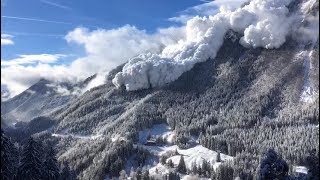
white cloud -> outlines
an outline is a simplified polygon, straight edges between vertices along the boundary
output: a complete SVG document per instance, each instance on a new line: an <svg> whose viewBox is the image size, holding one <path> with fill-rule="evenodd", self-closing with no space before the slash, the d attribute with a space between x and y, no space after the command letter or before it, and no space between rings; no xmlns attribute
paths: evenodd
<svg viewBox="0 0 320 180"><path fill-rule="evenodd" d="M48 64L56 62L65 55L60 54L23 55L20 55L18 58L10 60L1 60L1 80L2 85L5 85L10 92L11 97L20 93L42 78L54 81L65 81L76 82L94 74L95 73L102 73L110 70L140 53L148 52L159 53L165 46L175 43L184 36L183 30L185 29L173 27L162 29L158 29L156 33L149 34L142 30L137 29L136 27L127 25L117 29L108 29L110 30L101 29L90 31L85 28L77 28L67 34L65 38L70 44L74 43L84 47L87 55L83 57L76 59L69 65L52 65ZM88 87L89 89L95 86L101 84L100 78Z"/></svg>
<svg viewBox="0 0 320 180"><path fill-rule="evenodd" d="M69 68L65 66L61 65L37 64L39 65L34 66L10 65L12 66L1 67L1 87L5 85L10 93L10 97L18 94L25 90L33 84L37 82L41 78L43 78L54 81L63 81L76 82L78 79L71 73Z"/></svg>
<svg viewBox="0 0 320 180"><path fill-rule="evenodd" d="M8 34L1 34L1 46L6 45L13 45L14 43L13 39L12 41L13 36Z"/></svg>
<svg viewBox="0 0 320 180"><path fill-rule="evenodd" d="M59 54L36 54L34 55L19 55L19 57L17 58L12 59L8 60L1 60L1 66L22 65L27 64L29 64L41 63L48 64L57 62L60 58L64 57L67 55Z"/></svg>

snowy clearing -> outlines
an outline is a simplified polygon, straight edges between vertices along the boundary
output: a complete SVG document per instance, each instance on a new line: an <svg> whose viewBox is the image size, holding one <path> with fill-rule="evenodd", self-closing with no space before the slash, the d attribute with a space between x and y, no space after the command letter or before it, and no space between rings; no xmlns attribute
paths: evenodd
<svg viewBox="0 0 320 180"><path fill-rule="evenodd" d="M191 169L192 163L195 162L200 167L203 161L204 160L208 161L213 167L215 169L223 162L232 160L234 158L228 155L220 154L222 162L216 162L216 158L218 153L202 146L203 145L197 145L194 147L187 149L180 149L177 145L169 146L142 146L145 150L146 149L153 154L159 157L167 152L171 151L175 151L177 149L179 155L175 155L167 159L167 162L170 158L175 166L175 167L178 165L180 158L181 155L183 155L187 168ZM150 174L167 174L170 170L165 166L160 163L157 164L149 169Z"/></svg>
<svg viewBox="0 0 320 180"><path fill-rule="evenodd" d="M66 138L71 137L77 139L89 139L93 140L98 138L102 136L101 134L97 135L91 135L85 136L81 135L65 134L59 134L53 133L52 136L55 137Z"/></svg>
<svg viewBox="0 0 320 180"><path fill-rule="evenodd" d="M149 162L145 164L149 171L150 175L163 175L168 174L170 170L167 166L157 162L161 155L167 154L173 154L167 158L167 163L171 159L175 167L178 165L181 155L183 155L187 168L191 169L193 163L196 163L197 166L201 166L203 161L204 160L208 161L213 167L215 170L222 163L227 161L231 161L234 157L220 153L221 162L216 162L217 155L218 153L202 146L198 142L196 137L192 137L191 141L193 141L195 145L187 149L181 149L176 145L174 145L175 132L166 124L165 123L161 124L153 125L153 127L139 132L139 143L134 145L135 148L141 148L146 150L152 154L153 156L148 160ZM152 145L148 144L148 138L152 139L158 137L165 138L167 144L156 144ZM133 163L129 160L126 167L126 171L129 172L131 167L128 166ZM194 177L186 175L181 177L184 179L189 179ZM174 154L177 149L178 155ZM117 137L114 138L117 139Z"/></svg>
<svg viewBox="0 0 320 180"><path fill-rule="evenodd" d="M146 143L148 139L148 136L157 137L161 137L166 139L168 143L173 143L174 138L175 134L168 125L163 123L164 124L159 124L155 125L150 129L145 129L144 131L140 131L139 134L139 142L142 144Z"/></svg>
<svg viewBox="0 0 320 180"><path fill-rule="evenodd" d="M195 179L200 180L212 180L209 178L205 178L193 175L184 175L186 176L182 176L181 179L182 180L197 180Z"/></svg>
<svg viewBox="0 0 320 180"><path fill-rule="evenodd" d="M294 166L293 168L295 172L300 173L307 174L308 170L305 166Z"/></svg>

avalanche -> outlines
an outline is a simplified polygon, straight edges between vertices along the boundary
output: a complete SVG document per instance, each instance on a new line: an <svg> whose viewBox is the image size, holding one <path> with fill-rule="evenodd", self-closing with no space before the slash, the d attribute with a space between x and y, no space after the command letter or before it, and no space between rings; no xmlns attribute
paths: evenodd
<svg viewBox="0 0 320 180"><path fill-rule="evenodd" d="M145 54L141 54L131 59L115 77L112 81L115 86L119 87L124 85L126 90L130 91L147 88L161 86L177 79L185 72L191 69L197 63L205 61L209 58L215 58L216 55L223 42L225 34L231 29L244 35L239 42L244 46L256 48L261 47L269 49L280 47L285 41L290 32L290 27L299 16L290 14L287 7L293 0L252 0L250 3L232 12L221 8L219 13L214 16L204 17L195 17L188 21L185 27L186 31L186 38L180 40L177 44L166 46L160 54L155 54L149 53Z"/></svg>

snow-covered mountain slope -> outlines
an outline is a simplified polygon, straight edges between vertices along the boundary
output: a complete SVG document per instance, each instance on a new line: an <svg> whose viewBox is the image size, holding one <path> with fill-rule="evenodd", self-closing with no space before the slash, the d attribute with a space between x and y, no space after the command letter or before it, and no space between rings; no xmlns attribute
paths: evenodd
<svg viewBox="0 0 320 180"><path fill-rule="evenodd" d="M91 80L95 78L95 75L76 84L72 84L67 82L56 83L58 82L52 82L45 79L42 79L20 94L8 100L1 103L1 113L6 123L10 124L14 123L18 121L29 121L34 118L38 116L45 115L49 114L56 110L60 108L72 99L80 95L81 91Z"/></svg>
<svg viewBox="0 0 320 180"><path fill-rule="evenodd" d="M319 49L312 49L314 53L310 60L313 65L309 72L310 82L314 88L314 95L310 101L306 102L301 100L305 85L304 59L296 55L302 52L295 46L296 42L290 40L277 50L253 49L246 49L238 43L239 39L235 39L227 34L224 42L215 59L210 59L202 63L196 64L194 68L184 74L177 80L163 87L129 92L123 88L117 89L110 80L116 73L110 73L106 84L95 88L85 93L72 103L52 115L58 122L54 129L55 133L67 132L71 134L91 135L102 134L103 138L98 138L93 141L75 138L71 144L60 142L61 152L60 160L64 159L70 161L74 168L81 172L79 176L84 179L105 174L100 170L107 167L103 162L119 148L119 143L133 149L132 143L139 142L139 132L156 124L166 123L174 130L179 139L190 138L189 134L199 136L201 133L200 143L207 148L235 157L234 163L241 163L244 157L250 159L247 166L249 170L257 166L258 158L268 147L273 147L282 153L287 160L303 158L302 152L312 148L318 148L318 140L319 136L317 127L319 114L318 107L319 95L318 97L319 87L315 82L319 79L318 72L319 67L316 58L319 53ZM79 162L76 157L87 156L83 149L78 147L86 147L86 152L90 154L85 161ZM121 156L124 160L131 156ZM180 140L176 140L174 144L179 144ZM208 142L214 139L214 144ZM247 152L251 152L249 158ZM280 127L275 129L274 125Z"/></svg>
<svg viewBox="0 0 320 180"><path fill-rule="evenodd" d="M56 124L52 130L35 135L44 140L55 142L59 151L58 155L60 161L67 160L70 164L79 174L79 179L102 179L106 176L116 176L130 158L134 159L142 166L148 165L145 156L164 152L171 148L179 147L178 152L189 155L188 163L194 160L198 161L201 154L190 156L194 152L203 152L204 158L215 155L218 150L227 157L232 157L235 177L241 174L251 174L257 180L257 169L263 153L269 148L273 148L281 154L283 158L291 164L298 165L302 163L305 153L312 149L319 151L319 82L319 40L312 42L300 40L288 35L284 36L285 42L278 43L275 49L257 46L243 46L244 32L238 32L229 29L220 37L222 41L218 49L211 34L206 31L193 34L199 36L199 42L192 41L188 44L183 44L182 50L177 50L177 62L172 64L169 59L163 59L153 55L140 56L127 64L119 66L109 73L105 84L94 88L71 101L62 108L48 115L50 119L56 120ZM148 152L138 148L137 144L145 141L145 136L150 128L157 126L151 132L162 134L166 129L159 123L169 126L175 137L170 146L163 146L157 145L153 147L142 144ZM289 10L282 6L277 9L272 8L264 9L270 5L278 4L273 1L261 5L255 0L252 7L261 12L255 21L263 20L263 11L294 13L296 8L302 3L306 6L304 13L314 13L314 6L308 5L308 1L285 1L288 6L292 6ZM180 62L180 57L197 57L197 49L204 58L184 64L184 59ZM268 29L263 29L261 24L256 26L244 26L254 33L260 30L270 35ZM167 77L165 72L179 70L182 64L182 71L169 73L169 75L175 74L174 79L167 79L158 83L157 78ZM262 43L270 42L274 36L268 39L258 36L248 36ZM308 88L312 87L312 96L308 96L308 102L302 98ZM151 82L147 75L154 71L161 73L153 78L155 86ZM206 55L202 48L210 48L209 44L213 45L215 50ZM198 141L197 146L193 146L190 142L196 136ZM308 23L301 23L301 29L308 28ZM178 157L172 156L171 159L176 162ZM256 42L247 38L249 44ZM190 46L192 51L184 51ZM155 167L160 160L155 159ZM278 29L268 26L273 31ZM150 66L152 71L144 68ZM275 1L282 5L282 1ZM207 25L205 19L203 26ZM163 66L166 71L161 71Z"/></svg>

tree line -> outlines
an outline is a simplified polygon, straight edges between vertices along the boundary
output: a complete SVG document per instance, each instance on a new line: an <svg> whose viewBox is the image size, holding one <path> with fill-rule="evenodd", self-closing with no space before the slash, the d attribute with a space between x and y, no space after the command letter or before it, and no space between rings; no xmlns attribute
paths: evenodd
<svg viewBox="0 0 320 180"><path fill-rule="evenodd" d="M76 173L72 170L70 168L67 162L58 163L55 152L54 148L49 146L47 147L40 142L35 140L33 137L29 137L22 145L15 143L8 137L4 133L1 129L1 173L2 179L7 180L42 180L46 179L55 180L76 180Z"/></svg>

